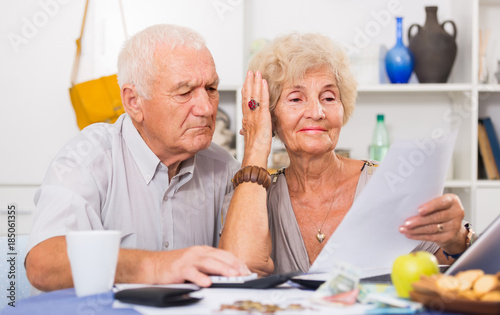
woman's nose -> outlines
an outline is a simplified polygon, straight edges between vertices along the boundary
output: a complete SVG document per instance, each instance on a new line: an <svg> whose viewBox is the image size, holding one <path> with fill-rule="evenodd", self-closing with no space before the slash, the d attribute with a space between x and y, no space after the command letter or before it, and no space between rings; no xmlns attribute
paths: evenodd
<svg viewBox="0 0 500 315"><path fill-rule="evenodd" d="M309 117L315 120L324 119L325 117L324 107L323 106L319 100L314 100L309 102L308 107L306 112L308 117Z"/></svg>

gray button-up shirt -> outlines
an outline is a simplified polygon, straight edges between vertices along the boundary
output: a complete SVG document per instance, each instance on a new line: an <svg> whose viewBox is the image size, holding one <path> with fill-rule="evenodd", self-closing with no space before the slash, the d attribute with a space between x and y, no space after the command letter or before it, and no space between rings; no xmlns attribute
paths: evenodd
<svg viewBox="0 0 500 315"><path fill-rule="evenodd" d="M167 168L149 148L138 133L128 115L124 114L113 124L95 124L86 128L60 151L51 164L41 187L35 195L36 211L28 249L49 238L64 235L70 230L107 229L121 230L122 234L121 247L148 250L173 250L195 245L217 246L222 222L221 210L225 195L233 190L231 179L241 165L227 151L214 144L182 163L179 173L169 181Z"/></svg>

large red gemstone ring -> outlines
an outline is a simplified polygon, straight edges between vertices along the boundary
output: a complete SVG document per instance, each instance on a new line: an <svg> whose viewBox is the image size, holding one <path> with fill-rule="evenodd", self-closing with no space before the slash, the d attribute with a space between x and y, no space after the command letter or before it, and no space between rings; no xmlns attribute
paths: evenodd
<svg viewBox="0 0 500 315"><path fill-rule="evenodd" d="M255 110L260 104L253 99L251 99L248 103L248 108L249 106L250 110Z"/></svg>

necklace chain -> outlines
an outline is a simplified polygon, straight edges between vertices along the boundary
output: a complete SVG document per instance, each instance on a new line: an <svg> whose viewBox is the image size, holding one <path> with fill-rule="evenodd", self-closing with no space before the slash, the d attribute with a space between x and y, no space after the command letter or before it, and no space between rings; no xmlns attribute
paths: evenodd
<svg viewBox="0 0 500 315"><path fill-rule="evenodd" d="M320 227L318 229L314 222L309 215L307 211L304 207L300 199L297 196L297 200L300 207L317 230L316 238L320 244L321 243L323 242L325 238L325 234L321 232L322 228L328 217L333 205L335 198L332 197L332 202L331 200L330 206L325 217L322 222ZM339 179L336 186L334 190L334 192L337 190L339 185L340 179ZM341 173L342 163L338 173L338 179Z"/></svg>

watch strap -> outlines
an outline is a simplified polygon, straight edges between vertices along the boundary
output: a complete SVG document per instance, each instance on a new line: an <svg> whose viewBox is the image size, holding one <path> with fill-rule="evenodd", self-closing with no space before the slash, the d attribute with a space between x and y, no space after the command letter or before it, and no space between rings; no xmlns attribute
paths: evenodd
<svg viewBox="0 0 500 315"><path fill-rule="evenodd" d="M472 228L472 224L468 223L467 222L464 226L468 232L466 238L466 250L470 247L477 237L476 234ZM463 253L463 252L456 254L448 254L443 248L443 253L448 261L450 257L455 260L459 258Z"/></svg>

